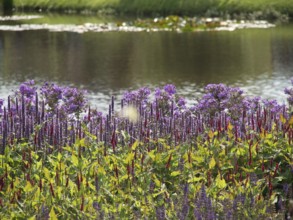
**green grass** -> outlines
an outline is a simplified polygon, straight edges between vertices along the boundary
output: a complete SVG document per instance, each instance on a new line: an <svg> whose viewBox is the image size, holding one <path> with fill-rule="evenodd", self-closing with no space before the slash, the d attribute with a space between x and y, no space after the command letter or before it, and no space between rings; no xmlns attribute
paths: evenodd
<svg viewBox="0 0 293 220"><path fill-rule="evenodd" d="M107 8L112 8L119 12L123 12L137 14L182 14L187 15L204 14L208 11L216 13L227 13L231 14L240 12L247 13L258 11L276 11L287 14L293 15L293 2L286 0L208 0L69 0L14 0L15 7L19 9L24 8L29 9L27 8L34 9L39 8L53 10L75 10L79 11L84 10L101 10Z"/></svg>

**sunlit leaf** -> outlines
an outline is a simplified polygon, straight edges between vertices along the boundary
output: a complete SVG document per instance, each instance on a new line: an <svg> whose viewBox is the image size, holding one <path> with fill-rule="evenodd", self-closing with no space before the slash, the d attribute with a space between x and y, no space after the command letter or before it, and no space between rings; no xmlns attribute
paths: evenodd
<svg viewBox="0 0 293 220"><path fill-rule="evenodd" d="M204 179L202 178L204 177L194 177L190 179L189 178L188 183L193 183L198 182Z"/></svg>
<svg viewBox="0 0 293 220"><path fill-rule="evenodd" d="M135 141L132 146L132 150L134 150L138 147L139 143L139 141Z"/></svg>
<svg viewBox="0 0 293 220"><path fill-rule="evenodd" d="M43 168L43 172L44 174L46 179L49 180L50 180L50 171L45 167Z"/></svg>
<svg viewBox="0 0 293 220"><path fill-rule="evenodd" d="M215 159L213 158L215 157L212 157L209 163L209 169L213 169L215 167L216 163Z"/></svg>
<svg viewBox="0 0 293 220"><path fill-rule="evenodd" d="M52 220L58 220L56 213L55 215L54 207L52 207L50 212L49 215L49 219Z"/></svg>
<svg viewBox="0 0 293 220"><path fill-rule="evenodd" d="M179 171L173 171L171 174L171 176L177 176L181 174L181 172Z"/></svg>
<svg viewBox="0 0 293 220"><path fill-rule="evenodd" d="M73 165L77 167L78 165L78 158L74 155L71 156L71 157Z"/></svg>
<svg viewBox="0 0 293 220"><path fill-rule="evenodd" d="M33 190L33 187L29 181L27 181L25 188L24 186L24 191L27 192L29 192Z"/></svg>
<svg viewBox="0 0 293 220"><path fill-rule="evenodd" d="M208 134L208 135L211 140L214 136L214 134L212 130L210 130Z"/></svg>
<svg viewBox="0 0 293 220"><path fill-rule="evenodd" d="M289 125L293 125L293 116L291 116L288 122Z"/></svg>
<svg viewBox="0 0 293 220"><path fill-rule="evenodd" d="M132 161L134 157L134 153L132 152L130 152L124 161L125 165L126 164L132 163L130 162Z"/></svg>
<svg viewBox="0 0 293 220"><path fill-rule="evenodd" d="M280 120L282 123L283 124L287 123L286 122L286 118L282 115L284 114L280 114Z"/></svg>
<svg viewBox="0 0 293 220"><path fill-rule="evenodd" d="M62 156L60 152L58 152L57 158L58 162L60 162L62 158Z"/></svg>
<svg viewBox="0 0 293 220"><path fill-rule="evenodd" d="M215 182L216 180L216 186L221 189L225 188L227 186L226 182L224 178L221 179L220 174L219 174L216 179Z"/></svg>

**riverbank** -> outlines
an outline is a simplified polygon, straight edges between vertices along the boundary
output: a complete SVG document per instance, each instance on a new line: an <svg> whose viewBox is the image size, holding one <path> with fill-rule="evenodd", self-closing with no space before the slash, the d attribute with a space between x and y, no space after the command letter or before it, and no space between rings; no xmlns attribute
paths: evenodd
<svg viewBox="0 0 293 220"><path fill-rule="evenodd" d="M75 0L68 1L64 0L14 0L14 7L16 11L27 10L33 10L52 11L92 13L100 12L101 13L123 13L141 15L167 15L171 14L184 15L200 15L211 16L232 17L239 16L260 19L282 19L285 17L293 17L293 2L282 0L244 0L240 1L236 0L232 0L228 1L224 0L150 0L89 0L85 1Z"/></svg>

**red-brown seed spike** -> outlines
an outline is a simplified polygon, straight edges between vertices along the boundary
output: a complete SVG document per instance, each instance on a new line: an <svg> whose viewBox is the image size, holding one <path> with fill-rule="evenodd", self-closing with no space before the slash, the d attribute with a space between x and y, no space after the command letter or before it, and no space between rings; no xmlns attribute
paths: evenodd
<svg viewBox="0 0 293 220"><path fill-rule="evenodd" d="M14 183L12 179L10 186L10 187L13 191L14 187Z"/></svg>
<svg viewBox="0 0 293 220"><path fill-rule="evenodd" d="M56 170L56 183L58 186L59 178L59 173L57 168Z"/></svg>
<svg viewBox="0 0 293 220"><path fill-rule="evenodd" d="M83 180L83 176L81 171L80 173L80 181L82 184Z"/></svg>
<svg viewBox="0 0 293 220"><path fill-rule="evenodd" d="M191 151L189 151L188 154L188 161L191 165Z"/></svg>
<svg viewBox="0 0 293 220"><path fill-rule="evenodd" d="M54 188L53 187L52 183L50 183L50 190L53 197L55 198Z"/></svg>
<svg viewBox="0 0 293 220"><path fill-rule="evenodd" d="M134 167L135 169L134 164L134 160L132 160L132 169L131 172L133 176L134 174Z"/></svg>
<svg viewBox="0 0 293 220"><path fill-rule="evenodd" d="M91 110L89 105L88 116L88 122L92 121L91 120Z"/></svg>
<svg viewBox="0 0 293 220"><path fill-rule="evenodd" d="M172 153L171 153L167 162L166 167L168 169L169 169L171 160L172 158Z"/></svg>
<svg viewBox="0 0 293 220"><path fill-rule="evenodd" d="M69 182L69 178L67 176L66 179L66 185L64 186L68 187Z"/></svg>
<svg viewBox="0 0 293 220"><path fill-rule="evenodd" d="M42 190L42 179L39 180L39 186L41 192Z"/></svg>
<svg viewBox="0 0 293 220"><path fill-rule="evenodd" d="M18 190L17 195L17 200L20 200L21 198L21 190Z"/></svg>
<svg viewBox="0 0 293 220"><path fill-rule="evenodd" d="M81 201L82 199L81 204L80 210L83 211L84 207L84 197L83 195Z"/></svg>
<svg viewBox="0 0 293 220"><path fill-rule="evenodd" d="M77 183L78 191L80 191L80 179L78 174L77 173L76 185Z"/></svg>

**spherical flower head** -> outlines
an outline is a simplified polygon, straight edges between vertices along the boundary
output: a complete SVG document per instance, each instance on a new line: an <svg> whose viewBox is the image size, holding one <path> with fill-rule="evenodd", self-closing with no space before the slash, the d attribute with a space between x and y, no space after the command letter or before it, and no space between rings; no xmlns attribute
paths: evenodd
<svg viewBox="0 0 293 220"><path fill-rule="evenodd" d="M31 81L27 81L21 84L19 88L19 92L20 94L25 96L26 97L30 98L34 96L36 92L37 88L36 86L35 88L35 84L34 80L29 80Z"/></svg>
<svg viewBox="0 0 293 220"><path fill-rule="evenodd" d="M179 107L185 107L186 103L185 99L183 97L179 97L179 99L177 103Z"/></svg>
<svg viewBox="0 0 293 220"><path fill-rule="evenodd" d="M155 96L156 98L160 98L162 93L160 88L156 88L155 91Z"/></svg>
<svg viewBox="0 0 293 220"><path fill-rule="evenodd" d="M176 92L176 87L172 84L168 84L164 86L164 88L165 92L166 92L171 96L175 94Z"/></svg>

